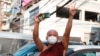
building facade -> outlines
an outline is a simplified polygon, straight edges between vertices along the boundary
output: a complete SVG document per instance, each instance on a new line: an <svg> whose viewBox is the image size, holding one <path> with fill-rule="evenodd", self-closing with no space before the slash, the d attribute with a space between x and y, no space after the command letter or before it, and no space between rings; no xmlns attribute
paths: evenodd
<svg viewBox="0 0 100 56"><path fill-rule="evenodd" d="M1 30L2 31L9 31L10 30L9 26L10 26L8 21L10 16L10 13L9 12L11 8L11 4L13 3L13 0L0 0L0 12L2 17L1 18L1 23L2 21L1 25L2 23Z"/></svg>
<svg viewBox="0 0 100 56"><path fill-rule="evenodd" d="M76 14L73 20L73 26L71 31L71 35L69 36L71 36L70 40L72 41L87 42L88 44L89 40L93 40L94 43L95 41L95 39L100 39L100 9L99 11L100 7L100 1L98 0L73 0L72 2L76 4L77 13ZM62 7L68 0L29 0L25 1L23 0L23 2L21 1L22 4L20 5L23 6L19 9L22 14L22 16L20 18L20 25L19 23L20 27L19 28L21 33L30 34L32 34L32 31L34 27L34 15L38 14L39 13L45 13L47 12L52 13ZM57 30L59 34L59 36L62 36L64 32L65 27L68 19L68 12L67 7L69 6L67 5L65 6L60 10L55 13L45 20L43 21L41 21L39 30L40 32L39 34L41 39L43 40L41 41L46 41L45 36L46 38L46 34L48 30L53 29Z"/></svg>
<svg viewBox="0 0 100 56"><path fill-rule="evenodd" d="M74 41L76 41L76 40L74 40L75 38L80 40L77 40L78 41L86 42L88 43L90 39L94 41L95 43L95 40L93 39L100 38L100 34L99 36L100 32L100 9L99 11L100 7L99 0L98 1L96 0L78 0L76 1L77 0L71 2L77 3L76 4L77 12L73 21L73 27L71 33L71 40ZM56 29L59 33L59 34L61 37L64 32L65 26L67 22L68 18L67 20L68 17L67 8L68 5L67 5L58 12L54 13L51 17L46 20L42 21L40 24L40 32L43 32L41 33L40 34L41 39L45 40L46 32L50 29ZM53 0L43 0L39 2L39 13L44 13L48 12L51 13L59 8L68 1L66 0L55 0L57 1ZM32 8L29 8L26 13L27 15L31 9ZM32 26L30 26L29 29L32 29ZM32 22L34 21L31 21L28 23ZM29 30L29 32L33 32L31 31ZM23 31L26 32L26 31L27 30ZM96 8L93 8L94 7Z"/></svg>

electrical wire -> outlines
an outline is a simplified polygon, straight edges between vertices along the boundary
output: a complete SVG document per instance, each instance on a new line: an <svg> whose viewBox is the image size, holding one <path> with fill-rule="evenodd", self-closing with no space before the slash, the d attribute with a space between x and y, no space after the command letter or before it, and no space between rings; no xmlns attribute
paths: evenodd
<svg viewBox="0 0 100 56"><path fill-rule="evenodd" d="M53 7L49 10L47 12L51 10L53 8L55 8L55 6ZM61 4L59 3L63 2L63 0L58 3L56 4Z"/></svg>
<svg viewBox="0 0 100 56"><path fill-rule="evenodd" d="M51 1L49 0L50 1L46 1L48 2L44 4L40 9L41 9Z"/></svg>
<svg viewBox="0 0 100 56"><path fill-rule="evenodd" d="M50 14L50 17L52 15L63 8L63 7L72 1L73 0L69 0L69 1L65 3L65 4L55 11Z"/></svg>
<svg viewBox="0 0 100 56"><path fill-rule="evenodd" d="M48 4L46 4L46 5L39 9L40 11L43 7L47 7L47 5L49 5L52 3L55 3L53 2L58 1L56 0L51 1L53 0L49 1ZM49 3L50 2L50 4Z"/></svg>

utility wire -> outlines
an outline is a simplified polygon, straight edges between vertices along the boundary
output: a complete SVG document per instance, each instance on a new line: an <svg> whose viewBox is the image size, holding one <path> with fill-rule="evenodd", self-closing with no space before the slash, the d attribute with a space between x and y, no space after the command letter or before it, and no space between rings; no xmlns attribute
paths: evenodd
<svg viewBox="0 0 100 56"><path fill-rule="evenodd" d="M46 2L40 9L41 9L50 2L50 0Z"/></svg>
<svg viewBox="0 0 100 56"><path fill-rule="evenodd" d="M62 0L58 3L57 4L57 5L61 3L62 2L64 1ZM47 12L51 10L53 8L55 8L55 6L54 6L49 10Z"/></svg>
<svg viewBox="0 0 100 56"><path fill-rule="evenodd" d="M70 0L67 2L62 6L58 9L51 13L50 16L54 14L55 13L60 10L66 5L73 0Z"/></svg>

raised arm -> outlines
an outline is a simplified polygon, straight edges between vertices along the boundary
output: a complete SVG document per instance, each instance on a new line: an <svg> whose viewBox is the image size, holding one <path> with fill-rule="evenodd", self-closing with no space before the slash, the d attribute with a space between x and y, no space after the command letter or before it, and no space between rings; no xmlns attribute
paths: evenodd
<svg viewBox="0 0 100 56"><path fill-rule="evenodd" d="M35 18L35 20L33 32L33 39L35 43L40 51L44 51L43 50L45 46L42 42L39 37L39 25L40 21L37 15Z"/></svg>
<svg viewBox="0 0 100 56"><path fill-rule="evenodd" d="M69 17L65 30L62 40L62 42L66 51L67 47L68 48L69 41L70 33L72 26L72 21L75 14L76 13L75 6L74 4L70 4L69 7Z"/></svg>

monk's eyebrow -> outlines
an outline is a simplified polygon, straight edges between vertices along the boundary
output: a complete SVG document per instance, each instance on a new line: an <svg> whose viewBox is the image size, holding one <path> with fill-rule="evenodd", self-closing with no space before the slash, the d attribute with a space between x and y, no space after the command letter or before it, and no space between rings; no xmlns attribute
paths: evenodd
<svg viewBox="0 0 100 56"><path fill-rule="evenodd" d="M58 36L55 34L48 34L48 36Z"/></svg>
<svg viewBox="0 0 100 56"><path fill-rule="evenodd" d="M53 34L48 34L48 36L51 36Z"/></svg>

